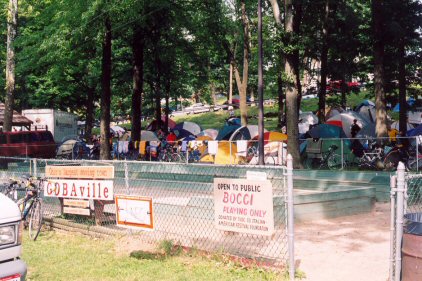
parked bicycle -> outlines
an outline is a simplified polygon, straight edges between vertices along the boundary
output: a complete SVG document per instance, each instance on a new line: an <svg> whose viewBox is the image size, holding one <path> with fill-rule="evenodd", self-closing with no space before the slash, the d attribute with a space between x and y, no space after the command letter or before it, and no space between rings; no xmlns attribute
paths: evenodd
<svg viewBox="0 0 422 281"><path fill-rule="evenodd" d="M4 195L11 197L17 204L21 212L22 220L29 229L29 238L35 241L37 238L41 229L43 216L42 207L42 200L41 196L42 188L45 179L40 178L26 177L22 180L17 180L11 179L10 182L3 191ZM17 200L17 193L21 191L25 193L24 197Z"/></svg>
<svg viewBox="0 0 422 281"><path fill-rule="evenodd" d="M342 167L341 161L341 157L340 155L336 153L338 146L336 145L330 145L328 151L321 153L321 157L313 158L307 158L305 159L304 164L305 168L312 169L322 169L327 168L331 170L335 170L343 168Z"/></svg>
<svg viewBox="0 0 422 281"><path fill-rule="evenodd" d="M166 142L162 142L161 145L162 145L162 149L160 150L159 157L159 161L164 162L182 162L182 158L179 153L177 145L172 145Z"/></svg>

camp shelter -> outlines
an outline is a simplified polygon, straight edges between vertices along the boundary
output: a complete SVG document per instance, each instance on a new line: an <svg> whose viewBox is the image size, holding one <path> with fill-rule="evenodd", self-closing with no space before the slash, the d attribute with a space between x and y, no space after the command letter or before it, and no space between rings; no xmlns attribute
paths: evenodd
<svg viewBox="0 0 422 281"><path fill-rule="evenodd" d="M258 134L258 126L256 125L246 125L248 126L243 126L237 129L231 136L229 140L231 141L242 140L250 140L257 136ZM265 132L266 132L265 128L264 131Z"/></svg>
<svg viewBox="0 0 422 281"><path fill-rule="evenodd" d="M216 139L217 140L221 141L222 140L229 140L231 136L240 126L238 125L225 125L219 132Z"/></svg>
<svg viewBox="0 0 422 281"><path fill-rule="evenodd" d="M339 114L345 111L344 109L338 106L334 106L336 107L331 107L326 114L326 120Z"/></svg>
<svg viewBox="0 0 422 281"><path fill-rule="evenodd" d="M344 157L348 157L350 160L351 151L350 149L351 141L347 139L343 140L341 139L347 138L345 132L340 127L328 124L319 124L311 129L308 133L312 138L322 139L321 152L323 153L328 151L331 145L336 145L338 149L337 149L336 153L341 154L342 149ZM301 146L301 150L305 151L307 149L303 143Z"/></svg>
<svg viewBox="0 0 422 281"><path fill-rule="evenodd" d="M237 155L237 148L235 144L230 142L224 141L222 141L218 143L218 150L216 155L211 155L207 153L200 159L200 162L205 163L211 163L223 165L237 164L239 163L239 159Z"/></svg>
<svg viewBox="0 0 422 281"><path fill-rule="evenodd" d="M154 131L158 130L158 124L157 120L153 120L146 128L146 130L153 131ZM176 122L173 120L169 118L168 119L168 127L169 129L173 129L176 126ZM165 129L164 127L165 125L166 117L167 116L163 115L161 117L161 129Z"/></svg>
<svg viewBox="0 0 422 281"><path fill-rule="evenodd" d="M370 123L375 123L376 117L376 112L375 105L372 101L366 100L363 101L363 102L356 107L354 111L358 113L361 117L365 118L366 121Z"/></svg>
<svg viewBox="0 0 422 281"><path fill-rule="evenodd" d="M318 124L318 122L319 120L317 115L312 112L303 112L299 114L299 121L298 126L299 130L299 134L303 134L307 132L309 130L310 126Z"/></svg>
<svg viewBox="0 0 422 281"><path fill-rule="evenodd" d="M141 139L139 140L144 141L159 141L158 137L157 136L154 132L150 131L142 130L141 133Z"/></svg>
<svg viewBox="0 0 422 281"><path fill-rule="evenodd" d="M370 123L365 126L358 132L356 137L359 138L376 138L375 124L374 123Z"/></svg>
<svg viewBox="0 0 422 281"><path fill-rule="evenodd" d="M26 127L29 130L33 122L24 116L19 114L17 111L13 111L12 124L12 126ZM0 103L0 124L1 128L3 126L4 118L5 105L2 103Z"/></svg>
<svg viewBox="0 0 422 281"><path fill-rule="evenodd" d="M197 141L203 145L201 145L198 146L198 149L201 154L202 155L206 154L207 148L207 146L205 144L206 141L212 141L213 139L209 136L198 136L197 138L196 136L196 141Z"/></svg>
<svg viewBox="0 0 422 281"><path fill-rule="evenodd" d="M178 123L173 129L173 130L176 135L178 139L184 138L190 136L195 136L199 134L202 130L202 128L197 124L193 122L186 121L184 122Z"/></svg>
<svg viewBox="0 0 422 281"><path fill-rule="evenodd" d="M348 138L351 138L351 127L353 123L354 119L356 119L358 124L360 128L362 128L368 125L370 123L357 113L353 111L346 111L344 112L339 114L333 117L332 117L326 121L326 124L334 125L342 128L344 132Z"/></svg>
<svg viewBox="0 0 422 281"><path fill-rule="evenodd" d="M207 136L211 138L213 140L215 140L217 138L219 131L215 129L207 129L202 131L196 136L200 137L198 136Z"/></svg>
<svg viewBox="0 0 422 281"><path fill-rule="evenodd" d="M279 132L265 132L264 135L264 145L266 145L271 142L287 142L288 137L287 134L286 134ZM255 142L257 142L259 137L258 135L251 139Z"/></svg>
<svg viewBox="0 0 422 281"><path fill-rule="evenodd" d="M397 121L393 122L391 125L391 129L395 129L399 131L400 131L399 128L399 122ZM406 124L406 128L407 126L406 131L408 131L414 129L414 126L412 124L408 123Z"/></svg>

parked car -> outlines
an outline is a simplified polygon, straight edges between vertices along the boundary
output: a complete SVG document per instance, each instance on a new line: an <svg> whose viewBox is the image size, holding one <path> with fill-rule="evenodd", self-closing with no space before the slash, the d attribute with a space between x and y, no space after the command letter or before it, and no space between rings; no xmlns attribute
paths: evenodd
<svg viewBox="0 0 422 281"><path fill-rule="evenodd" d="M327 90L327 92L340 92L341 90L342 82L343 84L342 80L333 80L329 81L326 88ZM353 92L359 92L361 88L361 83L357 82L345 82L347 83L347 87Z"/></svg>
<svg viewBox="0 0 422 281"><path fill-rule="evenodd" d="M194 114L208 112L210 111L210 107L209 105L205 105L201 103L196 103L189 107L187 107L183 110L188 114L192 113Z"/></svg>
<svg viewBox="0 0 422 281"><path fill-rule="evenodd" d="M27 265L20 258L22 250L22 235L23 225L21 221L21 214L18 207L11 199L0 193L0 280L17 281L24 281L27 273Z"/></svg>
<svg viewBox="0 0 422 281"><path fill-rule="evenodd" d="M24 157L47 158L54 158L56 151L56 144L53 137L52 133L49 131L20 131L16 132L0 132L0 156L5 157Z"/></svg>

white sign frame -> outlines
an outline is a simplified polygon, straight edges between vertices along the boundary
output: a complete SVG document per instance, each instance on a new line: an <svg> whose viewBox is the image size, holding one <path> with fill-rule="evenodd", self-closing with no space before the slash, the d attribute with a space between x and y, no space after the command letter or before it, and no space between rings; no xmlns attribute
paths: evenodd
<svg viewBox="0 0 422 281"><path fill-rule="evenodd" d="M252 180L242 179L214 178L214 200L215 216L214 220L216 228L221 230L260 235L271 236L274 232L274 210L272 186L270 180Z"/></svg>
<svg viewBox="0 0 422 281"><path fill-rule="evenodd" d="M121 195L115 195L116 217L116 225L121 227L138 229L149 230L154 230L153 202L152 197L135 196Z"/></svg>

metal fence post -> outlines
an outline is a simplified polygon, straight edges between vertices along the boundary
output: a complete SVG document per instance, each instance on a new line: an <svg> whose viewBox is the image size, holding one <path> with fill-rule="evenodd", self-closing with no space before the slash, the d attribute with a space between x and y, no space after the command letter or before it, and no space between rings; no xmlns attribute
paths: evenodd
<svg viewBox="0 0 422 281"><path fill-rule="evenodd" d="M396 215L395 202L396 189L397 177L393 175L390 179L390 232L390 269L389 273L390 277L389 280L393 281L394 276L395 254L395 248L394 250L395 244L394 238L395 232L395 213Z"/></svg>
<svg viewBox="0 0 422 281"><path fill-rule="evenodd" d="M37 168L37 160L35 157L33 160L34 164L33 171L34 176L37 177L38 173Z"/></svg>
<svg viewBox="0 0 422 281"><path fill-rule="evenodd" d="M290 281L294 281L295 277L295 272L294 249L294 212L293 189L293 159L290 153L287 157L287 168L286 172L287 178L287 198L288 216L288 220L287 224L288 230L287 237L288 235L288 241L289 263L289 271Z"/></svg>
<svg viewBox="0 0 422 281"><path fill-rule="evenodd" d="M127 195L130 195L129 177L129 174L127 162L125 160L124 164L125 180L125 184Z"/></svg>
<svg viewBox="0 0 422 281"><path fill-rule="evenodd" d="M416 142L416 170L418 173L419 169L419 162L418 164L419 160L418 160L419 158L419 150L418 152L419 144L419 137L417 136L415 136Z"/></svg>
<svg viewBox="0 0 422 281"><path fill-rule="evenodd" d="M404 206L404 202L405 180L405 165L400 161L397 170L397 200L396 223L396 236L395 267L395 280L400 281L401 269L401 247L403 232L403 226Z"/></svg>
<svg viewBox="0 0 422 281"><path fill-rule="evenodd" d="M343 143L343 139L341 139L341 168L344 169L344 152Z"/></svg>

